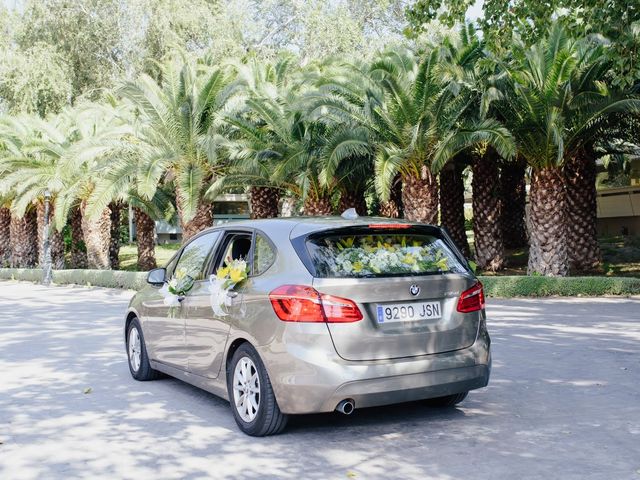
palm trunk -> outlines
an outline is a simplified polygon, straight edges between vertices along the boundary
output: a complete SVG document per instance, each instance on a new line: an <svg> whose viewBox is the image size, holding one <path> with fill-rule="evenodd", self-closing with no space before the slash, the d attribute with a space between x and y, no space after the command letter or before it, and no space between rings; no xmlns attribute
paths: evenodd
<svg viewBox="0 0 640 480"><path fill-rule="evenodd" d="M11 267L16 268L32 268L36 266L38 258L37 235L37 219L35 210L31 210L26 212L21 219L12 214L10 225Z"/></svg>
<svg viewBox="0 0 640 480"><path fill-rule="evenodd" d="M389 201L383 202L380 207L380 215L389 218L402 218L404 215L404 211L402 203L402 180L400 175L396 175L393 181L391 188Z"/></svg>
<svg viewBox="0 0 640 480"><path fill-rule="evenodd" d="M483 270L496 271L505 267L504 247L501 226L501 209L502 205L498 169L498 156L492 149L488 149L484 154L474 156L472 167L473 176L472 181L472 197L473 219L474 241L477 265Z"/></svg>
<svg viewBox="0 0 640 480"><path fill-rule="evenodd" d="M84 237L82 229L82 216L79 207L76 207L71 210L69 219L71 234L70 263L70 267L74 269L82 269L87 268L87 260L86 247L84 241Z"/></svg>
<svg viewBox="0 0 640 480"><path fill-rule="evenodd" d="M198 205L194 217L188 221L184 219L182 204L179 193L176 196L176 203L182 231L182 243L184 243L199 232L213 225L213 211L212 204L201 201Z"/></svg>
<svg viewBox="0 0 640 480"><path fill-rule="evenodd" d="M364 192L357 190L345 190L341 192L338 210L341 215L346 209L354 208L359 216L366 216L368 212L364 195Z"/></svg>
<svg viewBox="0 0 640 480"><path fill-rule="evenodd" d="M412 175L405 175L402 179L403 184L402 195L402 200L405 218L411 221L415 221L430 224L437 224L438 218L439 191L437 178L426 166L422 166L420 176Z"/></svg>
<svg viewBox="0 0 640 480"><path fill-rule="evenodd" d="M254 186L250 188L250 194L251 216L252 219L259 219L274 218L278 216L278 211L280 195L280 190L272 187L260 187Z"/></svg>
<svg viewBox="0 0 640 480"><path fill-rule="evenodd" d="M85 215L87 205L84 200L81 207L82 213L82 227L87 254L87 264L89 269L96 269L107 270L111 267L109 255L110 248L111 220L111 211L108 207L102 211L99 217L92 219Z"/></svg>
<svg viewBox="0 0 640 480"><path fill-rule="evenodd" d="M111 221L110 232L109 257L111 269L116 270L120 268L119 253L121 242L120 238L121 216L123 205L121 202L112 202L109 206L111 211L110 218Z"/></svg>
<svg viewBox="0 0 640 480"><path fill-rule="evenodd" d="M520 163L505 162L502 166L500 180L503 198L502 227L504 244L506 248L518 248L525 247L528 242L525 223L526 190L525 175L525 166Z"/></svg>
<svg viewBox="0 0 640 480"><path fill-rule="evenodd" d="M567 242L565 234L565 228L566 198L563 174L561 170L556 168L544 168L533 171L529 199L529 212L527 225L529 230L530 246L528 265L528 274L538 274L548 276L567 276L569 268Z"/></svg>
<svg viewBox="0 0 640 480"><path fill-rule="evenodd" d="M156 268L157 265L155 255L155 223L153 219L142 210L134 206L135 223L136 227L136 238L138 254L138 270L143 271L147 271Z"/></svg>
<svg viewBox="0 0 640 480"><path fill-rule="evenodd" d="M10 241L11 237L10 233L11 217L10 209L0 207L0 268L8 267L10 263L11 255Z"/></svg>
<svg viewBox="0 0 640 480"><path fill-rule="evenodd" d="M440 201L441 223L448 231L455 244L466 257L470 257L470 251L465 228L464 203L464 186L462 174L465 166L451 165L441 171L440 176Z"/></svg>
<svg viewBox="0 0 640 480"><path fill-rule="evenodd" d="M581 149L566 160L565 167L566 196L567 240L570 266L578 271L587 271L596 269L600 264L602 259L597 236L596 164L585 149Z"/></svg>
<svg viewBox="0 0 640 480"><path fill-rule="evenodd" d="M53 269L64 269L64 240L61 232L57 231L53 226L54 218L53 207L51 204L49 211L49 240L51 259ZM43 202L38 202L36 206L37 221L38 263L41 267L44 265L44 216L45 207Z"/></svg>
<svg viewBox="0 0 640 480"><path fill-rule="evenodd" d="M327 216L332 215L333 211L330 198L325 195L317 196L309 194L304 202L304 214L308 216Z"/></svg>

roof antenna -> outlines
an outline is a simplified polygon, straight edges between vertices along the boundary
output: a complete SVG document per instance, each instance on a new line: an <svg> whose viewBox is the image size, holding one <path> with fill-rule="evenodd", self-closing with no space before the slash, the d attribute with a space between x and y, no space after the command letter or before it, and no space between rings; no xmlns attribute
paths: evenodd
<svg viewBox="0 0 640 480"><path fill-rule="evenodd" d="M355 208L350 208L346 210L341 214L342 219L343 218L349 220L353 220L358 218L359 216L356 211Z"/></svg>

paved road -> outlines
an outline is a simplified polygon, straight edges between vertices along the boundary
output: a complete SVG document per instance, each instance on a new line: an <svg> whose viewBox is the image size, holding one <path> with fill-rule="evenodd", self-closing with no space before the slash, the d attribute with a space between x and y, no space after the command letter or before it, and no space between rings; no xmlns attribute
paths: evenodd
<svg viewBox="0 0 640 480"><path fill-rule="evenodd" d="M356 411L350 418L335 414L297 417L282 436L258 439L245 436L237 430L226 402L171 378L142 384L130 378L121 341L121 316L132 292L82 287L47 287L0 281L0 479L110 478L152 479L195 478L372 479L629 479L640 480L640 299L574 299L490 301L488 309L494 350L494 369L490 387L472 393L460 408L449 411L431 410L418 403Z"/></svg>

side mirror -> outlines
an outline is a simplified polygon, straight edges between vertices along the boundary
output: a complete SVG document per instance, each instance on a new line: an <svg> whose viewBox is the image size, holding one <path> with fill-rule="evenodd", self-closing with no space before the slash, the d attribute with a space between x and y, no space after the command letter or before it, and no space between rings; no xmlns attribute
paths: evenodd
<svg viewBox="0 0 640 480"><path fill-rule="evenodd" d="M147 276L147 283L154 285L161 285L165 283L166 279L166 268L157 268L150 271Z"/></svg>

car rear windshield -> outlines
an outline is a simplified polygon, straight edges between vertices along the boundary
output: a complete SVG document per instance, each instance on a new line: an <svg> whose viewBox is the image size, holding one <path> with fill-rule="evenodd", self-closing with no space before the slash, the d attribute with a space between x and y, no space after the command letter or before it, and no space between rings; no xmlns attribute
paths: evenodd
<svg viewBox="0 0 640 480"><path fill-rule="evenodd" d="M401 234L389 232L369 232L353 234L329 234L325 236L315 236L307 239L307 249L318 278L397 276L434 274L437 273L466 273L465 267L442 239L426 234Z"/></svg>

